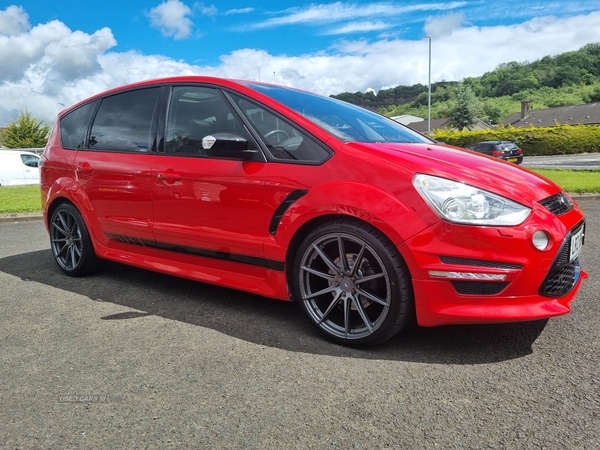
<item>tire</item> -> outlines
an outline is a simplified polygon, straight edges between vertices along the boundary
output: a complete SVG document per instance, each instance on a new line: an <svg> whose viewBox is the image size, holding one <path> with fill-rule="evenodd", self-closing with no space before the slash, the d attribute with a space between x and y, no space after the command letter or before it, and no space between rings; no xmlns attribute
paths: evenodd
<svg viewBox="0 0 600 450"><path fill-rule="evenodd" d="M371 346L386 341L405 327L413 317L414 301L411 279L407 266L395 246L378 230L368 224L347 219L343 219L327 223L316 228L305 238L299 248L294 261L292 278L294 295L302 309L312 323L331 340L344 345L355 347Z"/></svg>
<svg viewBox="0 0 600 450"><path fill-rule="evenodd" d="M80 213L74 205L70 203L63 203L56 208L51 217L49 225L50 231L51 249L55 260L61 270L66 274L74 277L86 275L96 272L102 267L105 261L99 258L95 253L91 239L87 228Z"/></svg>

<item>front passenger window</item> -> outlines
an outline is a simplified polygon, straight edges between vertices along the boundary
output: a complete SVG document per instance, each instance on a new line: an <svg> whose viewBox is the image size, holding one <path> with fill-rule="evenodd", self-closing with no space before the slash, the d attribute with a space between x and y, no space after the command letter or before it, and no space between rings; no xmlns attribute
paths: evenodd
<svg viewBox="0 0 600 450"><path fill-rule="evenodd" d="M216 133L233 133L250 140L245 128L231 111L229 106L223 98L217 89L198 86L174 86L172 92L169 108L169 114L166 131L166 152L186 156L192 156L207 157L202 145L203 138Z"/></svg>

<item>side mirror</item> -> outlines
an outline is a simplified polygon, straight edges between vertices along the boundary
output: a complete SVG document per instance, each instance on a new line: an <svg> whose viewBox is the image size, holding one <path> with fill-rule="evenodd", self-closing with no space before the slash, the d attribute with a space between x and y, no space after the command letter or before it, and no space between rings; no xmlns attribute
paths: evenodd
<svg viewBox="0 0 600 450"><path fill-rule="evenodd" d="M258 151L248 149L248 141L244 138L238 135L231 133L216 133L204 137L202 140L202 146L208 156L230 158L248 160L252 158Z"/></svg>

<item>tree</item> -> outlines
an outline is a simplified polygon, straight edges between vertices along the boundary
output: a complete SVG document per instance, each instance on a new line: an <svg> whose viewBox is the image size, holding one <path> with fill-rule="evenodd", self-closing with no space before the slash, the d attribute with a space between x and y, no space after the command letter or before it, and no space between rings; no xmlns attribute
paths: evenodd
<svg viewBox="0 0 600 450"><path fill-rule="evenodd" d="M449 120L452 126L460 130L469 129L478 122L478 117L480 114L480 105L478 100L471 88L460 84L456 91L456 99L454 103L448 111Z"/></svg>
<svg viewBox="0 0 600 450"><path fill-rule="evenodd" d="M32 117L30 112L26 111L21 113L17 119L7 125L2 134L2 141L3 145L9 148L40 148L46 145L50 130L50 126Z"/></svg>

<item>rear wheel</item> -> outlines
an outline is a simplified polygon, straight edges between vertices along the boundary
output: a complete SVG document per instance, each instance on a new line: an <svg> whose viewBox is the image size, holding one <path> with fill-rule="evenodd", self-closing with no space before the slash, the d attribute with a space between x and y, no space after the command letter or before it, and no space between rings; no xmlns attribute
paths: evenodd
<svg viewBox="0 0 600 450"><path fill-rule="evenodd" d="M75 206L69 203L63 203L56 208L51 217L50 222L50 231L51 247L54 258L61 270L66 274L70 276L80 276L92 273L100 269L104 262L95 253L89 233L81 215Z"/></svg>
<svg viewBox="0 0 600 450"><path fill-rule="evenodd" d="M318 227L307 236L299 248L293 268L294 294L301 307L313 324L329 338L344 345L357 346L373 345L385 341L400 331L408 322L412 316L413 295L409 272L403 260L395 247L381 232L370 225L350 220L338 220Z"/></svg>

